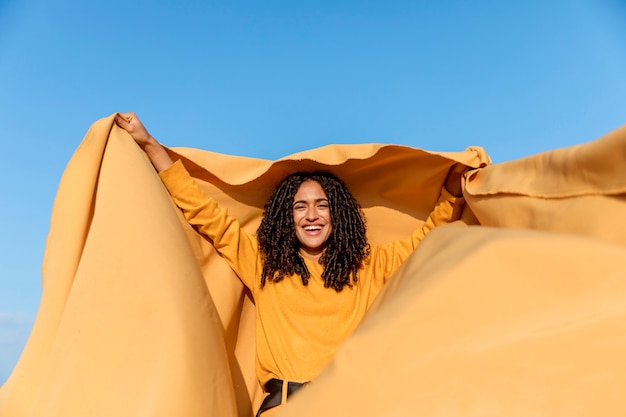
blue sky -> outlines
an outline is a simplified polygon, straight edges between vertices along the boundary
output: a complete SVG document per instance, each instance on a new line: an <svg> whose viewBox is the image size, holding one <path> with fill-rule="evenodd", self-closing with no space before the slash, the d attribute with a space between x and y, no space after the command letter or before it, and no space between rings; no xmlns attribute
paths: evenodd
<svg viewBox="0 0 626 417"><path fill-rule="evenodd" d="M0 383L8 377L27 338L38 307L41 290L40 271L52 204L63 169L92 122L118 111L136 111L153 135L168 145L195 147L219 152L270 159L332 143L393 143L440 151L460 151L471 145L482 145L497 163L595 139L626 123L626 3L620 0L434 1L202 1L0 0L0 131L5 179L0 216Z"/></svg>

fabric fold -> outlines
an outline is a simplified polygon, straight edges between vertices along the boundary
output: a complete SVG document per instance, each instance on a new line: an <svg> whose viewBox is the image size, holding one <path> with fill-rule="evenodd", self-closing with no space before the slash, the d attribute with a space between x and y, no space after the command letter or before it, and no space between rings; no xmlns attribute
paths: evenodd
<svg viewBox="0 0 626 417"><path fill-rule="evenodd" d="M516 160L493 165L473 171L468 176L464 193L468 204L480 223L484 226L531 229L588 236L626 246L626 215L626 130L624 126L588 143L549 151Z"/></svg>
<svg viewBox="0 0 626 417"><path fill-rule="evenodd" d="M592 239L538 231L450 225L432 231L384 289L357 330L341 346L334 360L314 383L295 395L275 416L444 416L474 417L489 415L517 416L544 415L569 417L594 415L621 416L626 411L621 392L626 382L626 367L622 358L626 343L626 301L623 296L626 286L626 248Z"/></svg>
<svg viewBox="0 0 626 417"><path fill-rule="evenodd" d="M172 416L237 415L221 323L180 221L164 188L140 149L115 127L110 117L94 124L64 173L54 205L43 270L42 300L33 331L16 368L0 392L0 415L15 416L153 415Z"/></svg>

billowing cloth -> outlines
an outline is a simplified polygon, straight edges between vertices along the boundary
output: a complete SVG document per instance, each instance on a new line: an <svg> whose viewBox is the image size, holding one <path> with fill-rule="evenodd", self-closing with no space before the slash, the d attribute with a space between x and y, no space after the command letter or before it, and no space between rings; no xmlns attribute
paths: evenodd
<svg viewBox="0 0 626 417"><path fill-rule="evenodd" d="M464 192L468 206L461 222L433 230L385 287L362 323L318 379L296 394L276 415L460 416L497 415L623 415L626 410L620 395L626 379L622 357L626 343L626 215L626 132L624 128L594 142L492 166L480 147L446 154L390 145L333 145L270 161L222 155L196 149L173 149L202 187L252 232L257 228L268 193L287 173L304 169L329 169L343 179L363 206L372 244L399 238L420 224L432 208L450 166L457 161L478 169L469 174ZM44 261L42 301L31 335L14 372L0 390L0 416L252 416L262 395L254 374L254 309L250 296L207 241L192 230L181 217L146 157L127 134L113 124L112 116L95 123L69 163L57 192Z"/></svg>
<svg viewBox="0 0 626 417"><path fill-rule="evenodd" d="M451 196L444 188L435 207L423 225L404 238L382 245L370 245L370 251L358 273L358 285L348 285L340 291L328 291L329 287L325 285L324 266L318 262L302 258L310 275L308 284L304 286L300 275L285 276L280 282L268 281L267 285L262 285L263 258L256 237L242 231L236 219L228 215L228 211L209 198L196 181L185 169L180 159L159 174L168 191L190 225L211 241L217 251L251 293L256 309L256 375L263 388L270 379L297 381L313 381L334 356L337 348L360 323L385 283L414 251L427 232L438 225L448 224L458 219L464 207L464 199Z"/></svg>

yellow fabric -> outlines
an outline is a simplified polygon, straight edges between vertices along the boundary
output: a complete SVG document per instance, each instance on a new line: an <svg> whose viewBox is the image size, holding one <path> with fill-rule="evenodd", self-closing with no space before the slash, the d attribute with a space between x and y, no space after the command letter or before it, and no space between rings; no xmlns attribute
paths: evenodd
<svg viewBox="0 0 626 417"><path fill-rule="evenodd" d="M432 231L381 293L379 298L354 334L340 347L335 358L318 379L277 411L275 416L433 416L458 417L509 416L516 417L539 416L623 416L626 412L623 395L626 384L626 365L623 357L626 346L626 247L582 237L540 231L445 226ZM456 257L452 262L448 253L454 253Z"/></svg>
<svg viewBox="0 0 626 417"><path fill-rule="evenodd" d="M626 223L624 212L626 201L626 125L592 142L551 151L509 162L490 166L475 171L468 179L465 195L474 212L482 224L487 226L525 228L588 236L620 244L626 244L626 236L623 227Z"/></svg>
<svg viewBox="0 0 626 417"><path fill-rule="evenodd" d="M201 187L188 173L180 160L159 174L187 221L208 239L251 292L256 306L256 372L262 387L271 378L301 382L313 380L331 359L339 344L354 330L385 283L412 252L428 231L437 226L457 220L463 205L463 198L455 198L444 189L433 211L422 226L415 229L411 235L385 244L372 245L370 256L364 260L364 267L359 272L359 280L357 284L337 292L324 286L322 265L304 259L311 275L308 286L304 286L299 276L286 277L281 283L270 282L261 287L262 259L256 237L242 230L235 218L231 216L203 191Z"/></svg>
<svg viewBox="0 0 626 417"><path fill-rule="evenodd" d="M160 180L140 149L119 129L113 128L110 116L92 127L66 168L55 200L42 271L42 299L30 338L14 371L0 391L0 416L110 416L237 415L222 324L206 287L185 233Z"/></svg>
<svg viewBox="0 0 626 417"><path fill-rule="evenodd" d="M626 264L626 197L626 132L623 128L588 144L482 168L466 185L463 222L471 226L443 226L429 233L381 292L360 326L339 348L336 356L310 387L298 393L275 415L466 416L502 415L623 416L626 412L622 396L626 373L624 368ZM0 417L153 416L253 416L262 398L254 369L254 308L249 294L212 247L193 230L175 208L159 177L135 143L107 117L94 124L66 168L54 205L43 268L41 305L31 336L11 376L0 389ZM489 161L481 148L452 153L434 153L392 145L334 145L271 161L226 156L196 149L173 149L206 192L233 215L249 234L256 230L267 194L287 173L302 169L330 169L345 181L364 208L373 245L400 238L421 225L436 201L447 170L456 160L476 168Z"/></svg>

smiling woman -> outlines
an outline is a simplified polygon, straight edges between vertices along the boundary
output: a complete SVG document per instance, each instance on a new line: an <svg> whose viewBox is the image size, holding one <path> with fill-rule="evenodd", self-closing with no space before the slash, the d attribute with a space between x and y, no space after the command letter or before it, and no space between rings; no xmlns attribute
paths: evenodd
<svg viewBox="0 0 626 417"><path fill-rule="evenodd" d="M251 292L256 305L256 369L259 382L267 394L258 411L259 415L285 402L288 394L317 376L332 358L341 342L355 329L384 285L432 228L458 220L465 200L450 193L460 194L461 175L466 168L460 164L452 167L438 201L426 222L408 236L386 244L369 245L366 234L365 220L358 203L343 182L330 172L297 172L284 178L274 190L265 206L263 216L256 235L247 234L235 218L231 216L200 188L179 159L175 161L163 146L152 137L132 112L116 116L116 123L128 132L147 154L169 192L186 219L198 232L210 240L218 252Z"/></svg>

